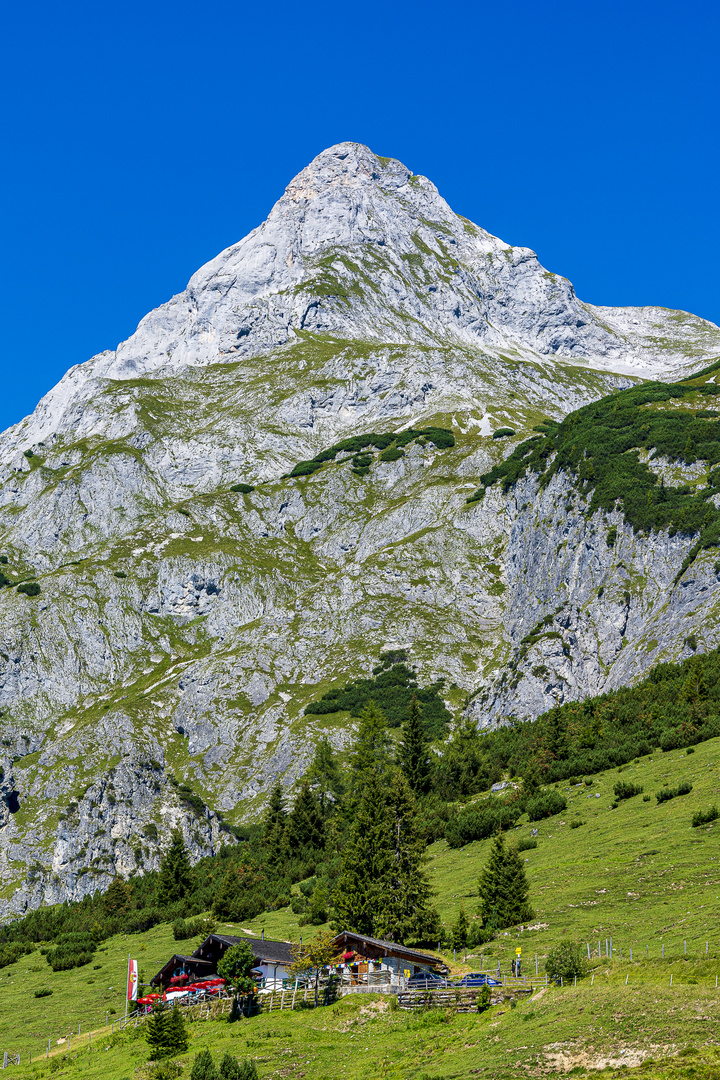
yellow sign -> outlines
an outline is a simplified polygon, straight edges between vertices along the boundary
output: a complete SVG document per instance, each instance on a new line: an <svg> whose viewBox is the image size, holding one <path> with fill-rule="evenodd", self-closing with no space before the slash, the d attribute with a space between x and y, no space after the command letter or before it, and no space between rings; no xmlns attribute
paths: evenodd
<svg viewBox="0 0 720 1080"><path fill-rule="evenodd" d="M516 955L519 956L521 955L521 949L522 948L518 947L516 949Z"/></svg>

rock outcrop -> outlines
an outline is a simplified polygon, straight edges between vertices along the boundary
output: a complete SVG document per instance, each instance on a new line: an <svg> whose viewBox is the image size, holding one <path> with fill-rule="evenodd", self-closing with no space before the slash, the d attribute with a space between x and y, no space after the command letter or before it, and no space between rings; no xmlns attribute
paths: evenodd
<svg viewBox="0 0 720 1080"><path fill-rule="evenodd" d="M0 909L8 915L45 901L79 897L121 875L156 866L170 826L178 823L195 858L231 839L219 816L238 823L257 813L276 775L292 786L323 730L340 746L348 741L351 726L304 714L304 707L331 685L367 671L387 645L407 645L423 679L446 678L448 704L458 714L466 706L482 725L539 713L554 701L635 680L655 660L686 655L688 631L696 629L704 646L715 644L717 579L710 556L698 560L690 580L670 586L689 544L679 537L636 537L618 515L583 517L581 500L561 476L539 494L532 476L506 495L493 489L481 503L465 505L480 476L545 417L557 417L642 377L662 378L720 356L719 328L690 315L658 309L597 309L578 300L569 281L545 270L529 249L512 248L451 211L430 181L354 143L326 150L290 184L264 224L197 272L184 292L146 317L126 343L71 370L27 418L0 436L0 554L10 582L38 581L36 596L0 589L0 729L5 757L0 785ZM365 475L342 455L311 477L287 478L292 467L347 436L432 425L453 429L456 446L444 449L420 438L392 461L375 456ZM605 540L613 523L619 528L614 549ZM517 435L492 438L504 426Z"/></svg>

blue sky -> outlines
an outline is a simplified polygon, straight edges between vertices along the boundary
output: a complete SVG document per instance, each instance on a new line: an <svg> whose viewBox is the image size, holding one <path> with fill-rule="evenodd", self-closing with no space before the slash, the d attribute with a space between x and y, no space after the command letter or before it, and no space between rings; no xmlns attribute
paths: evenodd
<svg viewBox="0 0 720 1080"><path fill-rule="evenodd" d="M717 47L720 13L717 4L645 2L406 2L206 3L113 1L6 5L0 39L2 246L1 429L24 416L69 367L127 337L145 313L182 289L196 268L261 222L292 177L325 146L350 138L429 176L454 208L510 243L533 247L546 267L570 278L581 298L597 304L655 304L688 310L720 323L717 262L720 247Z"/></svg>

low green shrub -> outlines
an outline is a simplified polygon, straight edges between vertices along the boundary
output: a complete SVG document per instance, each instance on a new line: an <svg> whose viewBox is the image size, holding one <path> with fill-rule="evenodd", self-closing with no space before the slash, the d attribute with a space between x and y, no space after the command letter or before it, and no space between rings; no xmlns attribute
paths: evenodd
<svg viewBox="0 0 720 1080"><path fill-rule="evenodd" d="M698 811L693 815L691 824L693 828L708 824L713 821L717 820L720 815L716 806L714 805L706 811Z"/></svg>
<svg viewBox="0 0 720 1080"><path fill-rule="evenodd" d="M583 945L570 942L562 942L550 950L546 961L545 968L550 978L567 980L581 977L587 973L587 962L583 952Z"/></svg>
<svg viewBox="0 0 720 1080"><path fill-rule="evenodd" d="M34 597L40 594L41 588L37 582L24 582L17 586L17 592L25 594L30 597Z"/></svg>
<svg viewBox="0 0 720 1080"><path fill-rule="evenodd" d="M517 851L520 852L535 849L538 847L538 840L532 837L524 837L519 840L517 844Z"/></svg>
<svg viewBox="0 0 720 1080"><path fill-rule="evenodd" d="M246 494L250 493L255 490L254 486L246 483L238 483L231 486L230 491Z"/></svg>
<svg viewBox="0 0 720 1080"><path fill-rule="evenodd" d="M686 782L682 782L674 788L665 788L656 793L656 799L658 804L668 801L674 798L688 794L692 791L692 785Z"/></svg>
<svg viewBox="0 0 720 1080"><path fill-rule="evenodd" d="M530 822L553 816L563 811L567 808L567 800L558 791L550 790L542 793L529 801L526 808Z"/></svg>
<svg viewBox="0 0 720 1080"><path fill-rule="evenodd" d="M121 571L115 571L114 574L115 577L120 579L124 579L128 576L125 572Z"/></svg>
<svg viewBox="0 0 720 1080"><path fill-rule="evenodd" d="M575 829L584 825L586 823L582 820L575 820L570 823L570 828Z"/></svg>
<svg viewBox="0 0 720 1080"><path fill-rule="evenodd" d="M515 430L508 427L502 427L493 432L493 439L496 439L515 435Z"/></svg>
<svg viewBox="0 0 720 1080"><path fill-rule="evenodd" d="M41 988L34 991L35 998L40 998L50 996L52 995L53 991L51 988Z"/></svg>
<svg viewBox="0 0 720 1080"><path fill-rule="evenodd" d="M392 462L404 457L404 451L401 447L391 446L379 455L379 460L383 462Z"/></svg>
<svg viewBox="0 0 720 1080"><path fill-rule="evenodd" d="M617 800L623 800L628 799L643 793L643 786L634 784L626 781L618 781L614 786L614 793Z"/></svg>

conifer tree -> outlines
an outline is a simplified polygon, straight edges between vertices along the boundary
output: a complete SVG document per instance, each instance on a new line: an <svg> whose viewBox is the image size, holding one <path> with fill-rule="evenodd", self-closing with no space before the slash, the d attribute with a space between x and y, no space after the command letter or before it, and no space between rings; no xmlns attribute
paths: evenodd
<svg viewBox="0 0 720 1080"><path fill-rule="evenodd" d="M181 831L177 828L172 831L171 844L161 861L157 890L158 903L162 905L171 904L183 898L191 887L192 879L190 864Z"/></svg>
<svg viewBox="0 0 720 1080"><path fill-rule="evenodd" d="M469 922L465 910L463 902L461 900L460 910L457 918L452 928L452 944L454 948L465 948L468 942Z"/></svg>
<svg viewBox="0 0 720 1080"><path fill-rule="evenodd" d="M380 909L382 882L389 869L389 863L387 810L383 796L383 778L377 769L369 769L364 774L365 784L343 851L342 864L334 892L333 901L338 929L346 929L374 937L377 914Z"/></svg>
<svg viewBox="0 0 720 1080"><path fill-rule="evenodd" d="M390 776L375 769L367 772L365 789L349 834L333 899L337 925L369 936L386 937L399 943L417 933L428 922L430 887L423 866L423 846L416 823L414 801L404 776L397 770Z"/></svg>
<svg viewBox="0 0 720 1080"><path fill-rule="evenodd" d="M219 1064L218 1069L220 1080L241 1080L241 1067L237 1059L227 1050L226 1050Z"/></svg>
<svg viewBox="0 0 720 1080"><path fill-rule="evenodd" d="M278 866L285 856L285 830L287 819L287 814L284 803L284 795L282 782L278 779L272 788L263 823L263 838L267 853L268 862L274 866Z"/></svg>
<svg viewBox="0 0 720 1080"><path fill-rule="evenodd" d="M529 887L525 873L524 865L515 849L506 847L502 832L498 832L492 846L488 860L481 874L479 882L480 910L484 928L499 930L528 920L533 916L529 903Z"/></svg>
<svg viewBox="0 0 720 1080"><path fill-rule="evenodd" d="M381 783L390 767L390 740L388 734L385 714L371 699L360 714L358 727L350 756L350 775L349 782L351 802L356 805L361 801L369 783L374 778Z"/></svg>
<svg viewBox="0 0 720 1080"><path fill-rule="evenodd" d="M128 909L130 902L130 892L127 883L121 878L115 877L103 897L103 908L108 915L114 915L121 914Z"/></svg>
<svg viewBox="0 0 720 1080"><path fill-rule="evenodd" d="M317 797L311 790L306 779L302 784L287 820L285 835L287 850L294 857L302 852L323 849L325 842L325 825Z"/></svg>
<svg viewBox="0 0 720 1080"><path fill-rule="evenodd" d="M189 1041L188 1034L185 1025L185 1020L175 1000L171 1011L167 1015L165 1030L166 1052L171 1055L182 1053L188 1049Z"/></svg>
<svg viewBox="0 0 720 1080"><path fill-rule="evenodd" d="M315 751L315 756L305 777L311 789L317 797L321 812L324 818L328 816L340 805L344 792L345 787L341 771L328 738L324 736L317 745Z"/></svg>
<svg viewBox="0 0 720 1080"><path fill-rule="evenodd" d="M219 1080L219 1075L209 1049L203 1049L195 1057L190 1075L190 1080Z"/></svg>
<svg viewBox="0 0 720 1080"><path fill-rule="evenodd" d="M407 717L402 726L401 740L398 751L398 763L407 780L410 787L415 795L426 794L430 787L431 773L430 761L420 705L414 693L411 699Z"/></svg>
<svg viewBox="0 0 720 1080"><path fill-rule="evenodd" d="M424 845L417 826L415 801L406 779L400 771L394 770L385 796L386 811L385 818L386 834L383 840L388 850L387 868L380 882L379 903L374 922L375 936L401 943L417 935L427 918L431 891L427 875L424 869Z"/></svg>
<svg viewBox="0 0 720 1080"><path fill-rule="evenodd" d="M159 1058L167 1054L167 1027L169 1016L169 1012L166 1004L161 998L153 1003L152 1010L145 1023L145 1037L151 1049L154 1058Z"/></svg>

